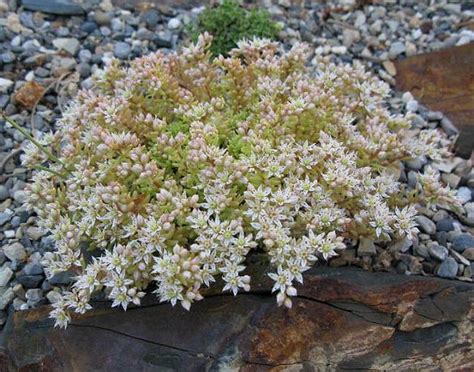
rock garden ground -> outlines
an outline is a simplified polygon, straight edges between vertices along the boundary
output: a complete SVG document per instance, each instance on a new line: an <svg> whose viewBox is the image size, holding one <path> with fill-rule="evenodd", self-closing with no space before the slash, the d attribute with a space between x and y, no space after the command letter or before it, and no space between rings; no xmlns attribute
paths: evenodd
<svg viewBox="0 0 474 372"><path fill-rule="evenodd" d="M372 310L367 316L366 307L375 305L360 298L355 302L363 304L348 312L339 302L354 301L353 295L322 301L318 294L299 303L297 307L325 307L321 311L333 311L344 317L356 317L362 330L369 321L378 337L387 337L373 344L386 345L391 354L384 363L392 363L410 342L418 342L416 337L432 337L440 348L422 351L431 355L452 344L462 344L467 336L456 327L469 323L469 308L472 304L472 280L474 273L474 173L471 155L474 144L473 114L474 100L474 6L441 1L418 1L402 0L390 5L377 5L376 1L359 6L348 0L304 3L290 0L260 2L283 27L279 37L288 45L303 40L311 45L315 56L322 55L341 64L360 60L374 73L397 89L388 102L394 113L412 111L414 128L439 128L446 133L456 154L441 163L432 164L442 172L442 179L456 190L463 204L463 211L457 214L441 209L435 213L424 209L417 219L421 233L412 245L404 241L393 242L387 247L379 247L371 243L350 247L329 264L345 278L349 270L334 267L355 266L365 270L434 277L457 280L452 282L431 278L402 279L390 275L394 283L390 290L401 291L404 284L434 286L432 291L415 290L416 296L408 302L398 291L393 298L421 308L418 315L395 307ZM185 26L197 16L203 7L187 8L162 2L155 6L137 6L138 1L118 2L86 0L80 3L52 0L0 0L0 109L33 133L54 131L55 122L79 89L92 87L94 75L114 57L126 61L158 49L173 50L186 38ZM53 241L35 226L35 217L23 208L24 188L31 175L20 165L24 136L0 120L0 328L13 312L33 308L56 301L58 287L69 283L69 275L58 275L47 281L40 262L43 253L53 249ZM269 336L272 331L262 323L268 308L260 314L256 304L267 299L249 297L234 300L237 307L250 307L260 335L247 336L201 353L191 344L163 356L157 339L147 352L148 359L160 366L165 358L176 369L185 353L196 366L218 363L213 355L218 352L229 352L236 343ZM241 351L250 348L236 357L242 365L277 366L305 363L315 358L307 355L262 355L246 344L237 344ZM404 164L400 177L411 189L416 187L418 172L431 161L421 157ZM447 301L467 302L465 310L437 309L436 295L445 290L451 291ZM318 321L278 311L275 321L319 325ZM67 369L67 365L55 366L55 354L39 354L36 359L16 359L17 366L44 360L56 369ZM44 314L37 309L29 320L15 318L14 327L24 327L28 321L41 328ZM361 360L350 359L352 367L368 368L375 365L375 357L365 353ZM49 336L39 335L36 342L41 343L45 337L56 347L65 336L55 333ZM88 340L90 328L74 328L73 332L77 340ZM461 369L472 363L453 352L451 361ZM367 274L356 272L364 278L354 292L371 289ZM26 338L18 333L11 349L16 353ZM80 319L79 326L98 327L95 320ZM326 362L328 367L348 360L331 357ZM214 304L216 313L223 312L219 304ZM114 313L123 323L127 316ZM384 277L374 273L374 282ZM127 333L126 329L117 329L115 333ZM97 341L106 343L108 335ZM424 330L409 335L415 328ZM311 279L304 287L310 289ZM385 365L378 360L377 368Z"/></svg>

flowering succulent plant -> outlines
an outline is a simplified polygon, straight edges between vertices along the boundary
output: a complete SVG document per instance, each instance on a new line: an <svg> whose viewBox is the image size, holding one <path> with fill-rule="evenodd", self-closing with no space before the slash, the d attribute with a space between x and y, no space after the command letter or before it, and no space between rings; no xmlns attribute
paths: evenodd
<svg viewBox="0 0 474 372"><path fill-rule="evenodd" d="M51 315L59 326L67 326L71 311L82 313L91 308L91 296L101 291L117 306L127 307L130 303L139 304L146 288L152 286L161 301L178 302L188 310L193 302L203 299L201 289L221 277L228 292L249 291L252 279L246 274L246 257L254 250L265 251L269 258L268 276L273 280L278 304L291 307L291 297L297 294L295 282L303 282L303 274L319 259L327 260L362 237L382 242L402 237L411 238L418 232L413 220L419 204L457 203L452 193L440 184L438 175L432 168L420 175L419 189L409 190L398 181L401 161L421 155L437 158L444 154L441 134L435 130L412 130L408 118L392 116L383 105L389 86L364 71L361 65L339 66L325 62L306 68L307 48L300 44L285 52L277 43L261 39L240 42L228 57L212 58L209 49L212 37L203 33L196 43L170 54L159 52L137 59L126 69L113 62L98 80L95 90L82 91L59 122L57 132L40 141L42 145L29 147L24 158L25 163L42 166L29 189L29 204L39 217L40 225L51 233L55 241L55 250L44 255L47 276L68 270L75 275L73 284L54 305Z"/></svg>

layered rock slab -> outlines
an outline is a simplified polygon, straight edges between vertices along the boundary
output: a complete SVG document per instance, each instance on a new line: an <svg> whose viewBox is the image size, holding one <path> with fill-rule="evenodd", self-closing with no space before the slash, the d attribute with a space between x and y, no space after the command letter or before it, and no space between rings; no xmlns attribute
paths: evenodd
<svg viewBox="0 0 474 372"><path fill-rule="evenodd" d="M66 330L54 329L48 317L48 307L13 314L3 334L3 348L0 354L0 370L85 371L135 370L146 371L164 370L175 371L232 370L249 371L272 370L277 371L366 369L385 370L472 370L474 366L473 326L474 312L474 284L427 277L413 277L381 273L370 273L351 268L317 268L306 274L304 286L300 286L291 310L277 307L274 296L270 293L271 284L263 275L251 293L233 296L211 291L206 294L206 299L193 305L190 312L148 299L143 307L130 309L126 312L106 307L106 303L96 303L96 309L82 316L76 317Z"/></svg>
<svg viewBox="0 0 474 372"><path fill-rule="evenodd" d="M460 134L456 143L457 152L464 157L470 157L474 147L474 43L469 43L465 45L448 48L438 51L419 55L400 60L395 63L397 72L396 81L397 90L410 91L416 98L430 109L443 112L460 129Z"/></svg>

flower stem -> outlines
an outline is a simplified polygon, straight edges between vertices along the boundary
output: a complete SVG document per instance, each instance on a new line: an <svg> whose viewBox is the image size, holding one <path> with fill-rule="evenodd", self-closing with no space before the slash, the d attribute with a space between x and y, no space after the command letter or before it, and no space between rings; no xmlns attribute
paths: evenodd
<svg viewBox="0 0 474 372"><path fill-rule="evenodd" d="M47 155L50 160L59 164L65 167L64 163L63 163L53 154L45 147L38 142L34 137L18 124L4 113L5 112L1 111L1 117L15 128L33 143L40 150L46 155Z"/></svg>
<svg viewBox="0 0 474 372"><path fill-rule="evenodd" d="M40 165L34 165L33 168L44 171L49 172L59 177L64 179L66 178L65 175L51 169Z"/></svg>

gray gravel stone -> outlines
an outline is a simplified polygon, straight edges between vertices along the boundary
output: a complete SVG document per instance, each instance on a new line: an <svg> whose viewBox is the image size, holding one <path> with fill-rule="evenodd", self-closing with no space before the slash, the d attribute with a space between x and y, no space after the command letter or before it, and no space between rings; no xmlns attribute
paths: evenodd
<svg viewBox="0 0 474 372"><path fill-rule="evenodd" d="M452 279L456 277L458 269L458 263L452 257L448 257L444 262L442 262L438 269L437 275L440 277L445 278Z"/></svg>
<svg viewBox="0 0 474 372"><path fill-rule="evenodd" d="M39 275L43 274L43 268L40 264L31 262L31 263L26 264L23 270L28 275Z"/></svg>
<svg viewBox="0 0 474 372"><path fill-rule="evenodd" d="M55 76L60 76L72 70L73 70L76 65L76 60L73 58L67 57L55 56L52 61L51 64L51 70Z"/></svg>
<svg viewBox="0 0 474 372"><path fill-rule="evenodd" d="M12 216L13 216L13 212L11 210L7 209L6 211L2 212L0 212L0 226L2 226L11 220Z"/></svg>
<svg viewBox="0 0 474 372"><path fill-rule="evenodd" d="M415 100L411 100L407 102L406 107L407 111L412 112L417 112L418 110L418 102Z"/></svg>
<svg viewBox="0 0 474 372"><path fill-rule="evenodd" d="M44 275L22 275L17 277L18 282L27 288L37 288L44 279Z"/></svg>
<svg viewBox="0 0 474 372"><path fill-rule="evenodd" d="M417 188L416 187L418 181L418 177L416 172L414 171L409 171L407 175L408 185L411 189Z"/></svg>
<svg viewBox="0 0 474 372"><path fill-rule="evenodd" d="M41 300L43 293L44 292L40 289L34 288L36 289L28 289L25 296L28 301L35 302Z"/></svg>
<svg viewBox="0 0 474 372"><path fill-rule="evenodd" d="M59 15L84 15L84 9L78 4L70 0L22 0L21 4L25 9L47 13Z"/></svg>
<svg viewBox="0 0 474 372"><path fill-rule="evenodd" d="M154 28L158 23L160 19L159 12L155 9L152 9L148 10L142 14L141 19L149 28Z"/></svg>
<svg viewBox="0 0 474 372"><path fill-rule="evenodd" d="M4 253L7 258L12 261L17 261L21 262L25 261L26 257L26 251L24 247L21 243L16 242L16 243L11 244L4 247Z"/></svg>
<svg viewBox="0 0 474 372"><path fill-rule="evenodd" d="M456 195L462 204L466 204L467 202L471 201L472 197L472 193L470 188L466 187L460 187L458 190Z"/></svg>
<svg viewBox="0 0 474 372"><path fill-rule="evenodd" d="M181 28L182 26L182 22L177 18L171 18L168 22L168 28L171 30L176 30Z"/></svg>
<svg viewBox="0 0 474 372"><path fill-rule="evenodd" d="M424 244L417 244L415 245L414 245L413 249L416 255L426 258L428 258L430 257L429 250Z"/></svg>
<svg viewBox="0 0 474 372"><path fill-rule="evenodd" d="M371 256L376 254L376 249L373 240L368 238L360 238L359 243L359 245L357 251L358 256Z"/></svg>
<svg viewBox="0 0 474 372"><path fill-rule="evenodd" d="M447 218L441 220L436 223L436 230L439 231L443 231L448 232L454 230L454 220L452 219Z"/></svg>
<svg viewBox="0 0 474 372"><path fill-rule="evenodd" d="M122 42L118 42L114 47L114 56L120 59L127 59L129 56L130 58L131 51L131 47L128 43Z"/></svg>
<svg viewBox="0 0 474 372"><path fill-rule="evenodd" d="M419 156L419 157L406 161L407 166L409 169L416 170L418 171L422 169L424 165L426 165L428 161L427 161L426 157L422 156Z"/></svg>
<svg viewBox="0 0 474 372"><path fill-rule="evenodd" d="M474 236L470 234L466 233L463 233L453 239L452 246L452 248L456 251L461 253L465 250L469 248L473 248L474 246Z"/></svg>
<svg viewBox="0 0 474 372"><path fill-rule="evenodd" d="M4 265L4 266L0 268L0 287L2 287L6 286L12 277L13 275L13 271L8 266Z"/></svg>
<svg viewBox="0 0 474 372"><path fill-rule="evenodd" d="M405 44L405 43L398 41L392 44L389 51L389 55L391 58L395 58L406 51Z"/></svg>
<svg viewBox="0 0 474 372"><path fill-rule="evenodd" d="M55 274L51 279L50 277L49 282L53 285L66 285L70 283L74 275L70 272L62 272Z"/></svg>
<svg viewBox="0 0 474 372"><path fill-rule="evenodd" d="M53 304L60 300L61 300L61 296L58 292L54 291L51 291L46 294L46 297L51 304Z"/></svg>
<svg viewBox="0 0 474 372"><path fill-rule="evenodd" d="M79 59L82 63L88 63L91 61L92 57L92 53L87 49L84 49L80 50L78 55Z"/></svg>
<svg viewBox="0 0 474 372"><path fill-rule="evenodd" d="M441 121L444 116L442 112L438 111L427 111L425 115L426 120L431 121Z"/></svg>
<svg viewBox="0 0 474 372"><path fill-rule="evenodd" d="M465 258L471 261L474 261L474 248L469 248L465 250L464 249L463 255Z"/></svg>
<svg viewBox="0 0 474 372"><path fill-rule="evenodd" d="M112 16L109 12L105 12L100 10L96 10L94 13L94 20L97 24L101 26L105 26L109 25L112 18Z"/></svg>
<svg viewBox="0 0 474 372"><path fill-rule="evenodd" d="M415 217L415 220L420 230L430 235L435 234L436 232L436 226L433 221L432 221L428 218L426 216L420 215Z"/></svg>
<svg viewBox="0 0 474 372"><path fill-rule="evenodd" d="M5 93L9 90L9 88L13 86L14 82L11 80L5 78L1 78L0 76L0 92Z"/></svg>
<svg viewBox="0 0 474 372"><path fill-rule="evenodd" d="M437 260L443 262L447 258L449 253L448 249L442 246L438 245L434 245L429 248L429 252L430 256L431 256Z"/></svg>
<svg viewBox="0 0 474 372"><path fill-rule="evenodd" d="M30 226L26 229L26 233L30 239L35 240L40 240L43 235L44 235L44 231L42 229L35 226Z"/></svg>
<svg viewBox="0 0 474 372"><path fill-rule="evenodd" d="M13 300L15 296L14 292L13 292L12 288L3 287L2 289L0 286L0 310L5 310L7 307Z"/></svg>
<svg viewBox="0 0 474 372"><path fill-rule="evenodd" d="M449 136L455 135L459 133L458 129L457 129L451 121L447 117L443 117L440 124L443 129L448 135Z"/></svg>

